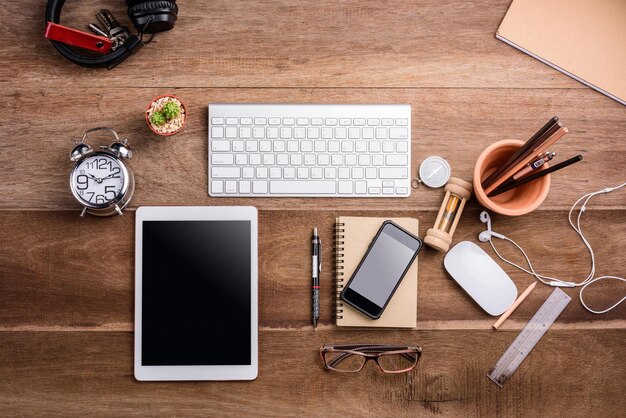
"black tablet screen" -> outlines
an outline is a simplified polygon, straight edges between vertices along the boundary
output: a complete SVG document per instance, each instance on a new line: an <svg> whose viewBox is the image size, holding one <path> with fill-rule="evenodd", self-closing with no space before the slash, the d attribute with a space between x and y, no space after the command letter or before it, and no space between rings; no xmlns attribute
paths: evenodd
<svg viewBox="0 0 626 418"><path fill-rule="evenodd" d="M223 365L251 365L251 266L250 241L251 225L249 221L143 221L142 284L142 366Z"/></svg>

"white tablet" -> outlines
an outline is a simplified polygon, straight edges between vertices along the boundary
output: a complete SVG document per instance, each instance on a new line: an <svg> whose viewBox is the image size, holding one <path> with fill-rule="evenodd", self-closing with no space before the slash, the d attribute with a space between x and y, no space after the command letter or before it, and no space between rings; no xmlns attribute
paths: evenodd
<svg viewBox="0 0 626 418"><path fill-rule="evenodd" d="M253 207L140 207L136 213L135 307L135 342L134 373L136 380L251 380L256 378L258 369L258 229L257 210Z"/></svg>

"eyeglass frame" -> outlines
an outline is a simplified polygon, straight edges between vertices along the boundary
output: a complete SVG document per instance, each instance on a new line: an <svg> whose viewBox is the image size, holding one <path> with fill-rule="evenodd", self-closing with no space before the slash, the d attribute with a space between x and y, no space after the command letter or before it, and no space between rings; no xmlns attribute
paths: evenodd
<svg viewBox="0 0 626 418"><path fill-rule="evenodd" d="M406 373L414 369L417 365L422 355L422 348L418 346L384 345L382 344L340 344L338 345L325 345L320 348L320 355L326 371L333 371L345 373L356 373L362 371L369 360L374 360L381 372L388 374ZM414 362L412 366L408 368L396 371L385 370L379 363L379 358L385 356L398 354L407 357L410 353L417 357L409 359ZM336 364L344 360L349 355L357 355L365 358L361 366L358 370L342 370L332 367L333 362ZM329 362L326 360L325 353L344 353L343 357L339 356ZM363 352L365 351L374 351L374 353Z"/></svg>

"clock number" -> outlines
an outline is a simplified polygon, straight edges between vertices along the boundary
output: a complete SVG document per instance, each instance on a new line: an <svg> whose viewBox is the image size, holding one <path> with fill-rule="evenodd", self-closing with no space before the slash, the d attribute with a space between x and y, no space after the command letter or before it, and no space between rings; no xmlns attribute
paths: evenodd
<svg viewBox="0 0 626 418"><path fill-rule="evenodd" d="M88 181L89 179L87 175L81 174L76 177L77 189L80 190L84 190L88 188Z"/></svg>
<svg viewBox="0 0 626 418"><path fill-rule="evenodd" d="M109 164L109 169L111 169L112 165L111 161L107 161L107 159L102 158L97 160L98 162L98 169L106 169L106 165Z"/></svg>
<svg viewBox="0 0 626 418"><path fill-rule="evenodd" d="M90 203L95 194L95 192L88 192L86 193L90 195L88 201L90 201Z"/></svg>
<svg viewBox="0 0 626 418"><path fill-rule="evenodd" d="M112 178L120 178L119 173L120 175L120 167L113 167L111 171L112 171L111 179Z"/></svg>
<svg viewBox="0 0 626 418"><path fill-rule="evenodd" d="M108 186L105 186L105 195L109 196L108 195L110 192L112 195L112 197L106 199L109 201L113 200L116 196L115 190L115 186L110 185L106 185Z"/></svg>
<svg viewBox="0 0 626 418"><path fill-rule="evenodd" d="M96 204L105 203L106 203L106 200L104 195L96 195Z"/></svg>

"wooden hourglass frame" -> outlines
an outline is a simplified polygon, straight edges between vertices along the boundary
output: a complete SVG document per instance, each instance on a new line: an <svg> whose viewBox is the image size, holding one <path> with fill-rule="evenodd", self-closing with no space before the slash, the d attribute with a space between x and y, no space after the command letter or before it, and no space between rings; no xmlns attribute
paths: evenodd
<svg viewBox="0 0 626 418"><path fill-rule="evenodd" d="M443 252L448 252L455 231L467 200L471 197L473 190L472 184L459 178L451 177L445 187L446 193L441 206L433 228L428 229L427 233L424 239L424 243L437 250Z"/></svg>

